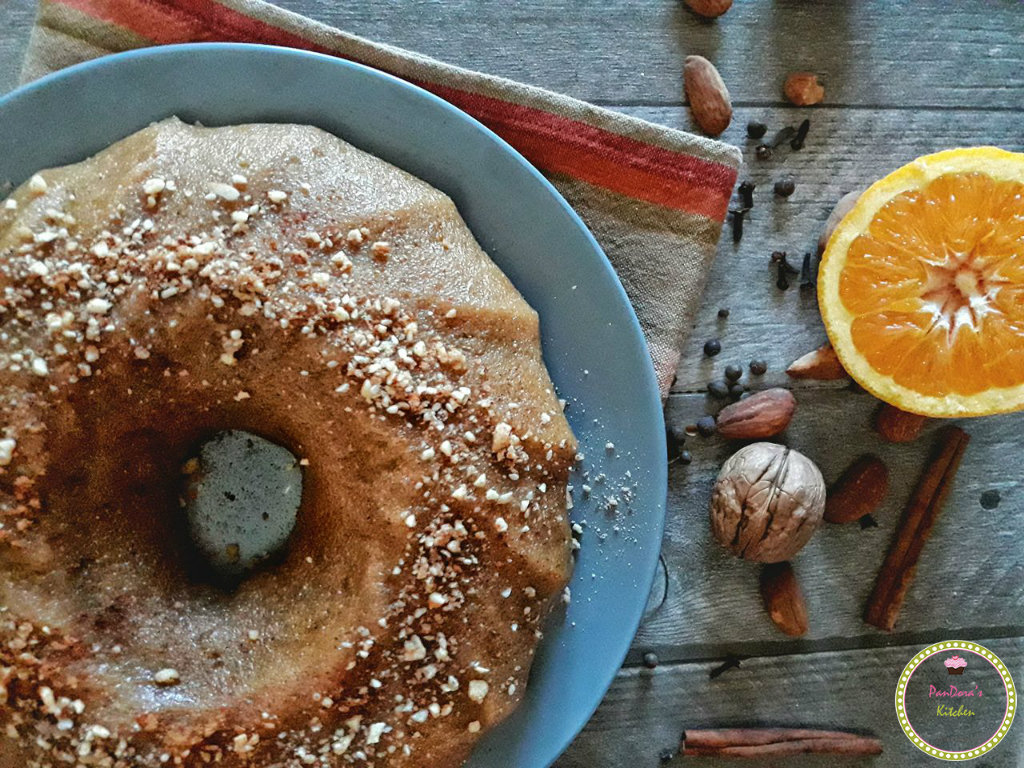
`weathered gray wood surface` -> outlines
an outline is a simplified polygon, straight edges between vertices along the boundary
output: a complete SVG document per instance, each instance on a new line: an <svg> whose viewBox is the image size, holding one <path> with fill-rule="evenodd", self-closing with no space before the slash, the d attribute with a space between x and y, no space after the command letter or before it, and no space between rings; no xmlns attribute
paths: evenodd
<svg viewBox="0 0 1024 768"><path fill-rule="evenodd" d="M732 557L712 540L707 520L710 480L737 445L718 438L707 439L692 450L695 462L688 467L674 465L670 474L669 517L663 552L669 565L669 591L663 606L649 615L637 638L636 649L654 649L667 661L720 657L725 653L802 652L894 641L861 622L861 614L903 507L917 481L924 456L934 446L935 425L914 445L892 445L874 437L867 428L878 402L868 395L832 390L800 390L797 415L782 441L815 459L827 481L833 481L851 461L866 450L879 454L891 468L891 491L876 516L878 527L863 529L857 524L825 525L793 561L808 602L810 629L806 637L794 642L775 630L761 606L757 590L758 566ZM1020 546L1024 508L1012 498L1024 481L1024 466L1006 460L1020 443L1020 418L997 417L978 430L973 422L962 425L973 434L960 475L923 555L894 639L940 639L950 626L969 630L975 636L1017 635L1024 610L1024 550ZM683 427L704 411L703 396L673 396L666 413L670 422ZM982 509L978 495L991 488L999 491L1006 500L995 510Z"/></svg>
<svg viewBox="0 0 1024 768"><path fill-rule="evenodd" d="M942 0L802 2L798 0L741 0L718 22L701 21L675 0L366 0L355 4L320 0L281 0L281 5L353 32L473 67L561 91L678 128L691 127L682 99L681 70L684 55L699 52L717 63L733 95L737 113L725 139L745 148L747 176L759 185L739 247L726 234L666 413L669 421L682 427L716 406L700 392L727 364L763 357L772 369L758 385L790 384L798 391L799 411L785 441L816 459L829 481L860 452L877 451L893 469L893 487L878 517L879 529L826 526L794 562L808 599L811 629L806 639L791 640L774 630L757 601L757 566L732 560L710 541L706 518L711 481L732 447L718 439L689 441L694 464L672 466L665 550L670 585L664 604L646 620L623 672L586 730L559 763L560 768L657 765L660 750L675 746L682 728L746 724L858 729L879 734L887 752L871 766L925 765L928 761L899 733L890 701L901 669L918 648L944 638L975 639L997 651L1021 680L1024 627L1024 463L1019 459L1024 416L1000 416L964 424L973 437L952 497L931 538L894 635L884 635L859 621L863 606L901 510L931 445L931 432L915 445L885 446L867 427L875 401L840 384L789 383L781 370L824 339L813 296L776 290L767 259L774 249L799 255L812 248L834 200L920 154L957 145L989 143L1024 150L1024 8L1008 0L950 4ZM33 0L0 0L0 93L14 87L33 11ZM803 152L782 151L770 162L757 161L743 131L748 119L761 119L773 130L811 118L811 133ZM800 111L784 104L780 90L784 75L797 68L817 71L828 89L824 107ZM1024 731L1019 723L996 751L975 764L989 768L1024 765ZM785 202L773 198L770 185L785 174L794 177L797 192ZM712 682L707 671L730 653L750 658ZM636 666L643 651L656 650L663 664L653 673ZM705 338L720 337L723 353L709 362L700 351ZM989 488L1001 492L1000 507L984 511L977 499ZM831 766L832 761L801 758L772 765ZM715 316L723 305L732 310L726 323Z"/></svg>
<svg viewBox="0 0 1024 768"><path fill-rule="evenodd" d="M711 680L709 675L714 663L686 663L650 670L633 667L622 672L589 726L558 764L560 768L592 768L599 766L657 768L661 751L676 748L683 730L725 726L742 727L770 724L780 727L810 727L871 733L882 740L884 751L880 757L841 760L833 756L788 758L762 762L709 758L679 759L671 764L704 768L763 768L789 766L808 768L944 765L922 754L901 732L892 706L896 683L904 667L925 643L904 646L753 658ZM1024 661L1024 640L977 637L1012 669L1019 669ZM974 768L1021 765L1024 760L1018 745L1004 741L992 753L969 764Z"/></svg>
<svg viewBox="0 0 1024 768"><path fill-rule="evenodd" d="M788 71L813 68L830 85L828 103L871 108L880 105L1008 108L1024 98L1020 9L1006 0L956 4L956 12L945 0L923 0L822 2L737 0L729 14L718 22L703 22L676 0L475 0L338 3L333 0L282 0L282 5L364 36L388 41L468 67L485 70L605 104L678 104L681 98L681 59L695 52L716 61L737 104L781 104L781 83Z"/></svg>
<svg viewBox="0 0 1024 768"><path fill-rule="evenodd" d="M17 84L23 56L28 39L28 34L35 15L35 4L33 0L0 0L0 93L5 93Z"/></svg>

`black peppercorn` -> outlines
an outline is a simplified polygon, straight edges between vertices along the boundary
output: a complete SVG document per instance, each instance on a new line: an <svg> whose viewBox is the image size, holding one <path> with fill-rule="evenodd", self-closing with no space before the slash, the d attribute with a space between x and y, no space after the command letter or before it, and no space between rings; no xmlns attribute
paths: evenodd
<svg viewBox="0 0 1024 768"><path fill-rule="evenodd" d="M771 159L772 155L772 151L770 147L765 144L759 144L756 148L755 152L757 159L764 161Z"/></svg>
<svg viewBox="0 0 1024 768"><path fill-rule="evenodd" d="M699 434L703 437L709 437L715 433L716 429L716 422L714 417L710 416L706 416L699 418L696 425Z"/></svg>
<svg viewBox="0 0 1024 768"><path fill-rule="evenodd" d="M746 131L748 137L755 140L760 139L767 133L767 127L764 123L757 121L751 121L747 123Z"/></svg>
<svg viewBox="0 0 1024 768"><path fill-rule="evenodd" d="M703 349L705 356L710 357L718 355L721 351L721 342L717 339L711 339L705 342Z"/></svg>
<svg viewBox="0 0 1024 768"><path fill-rule="evenodd" d="M665 749L660 753L659 758L659 762L663 765L670 763L675 759L677 752L675 749Z"/></svg>
<svg viewBox="0 0 1024 768"><path fill-rule="evenodd" d="M742 375L742 369L739 367L734 365L730 365L725 368L724 373L725 379L731 382L738 381Z"/></svg>
<svg viewBox="0 0 1024 768"><path fill-rule="evenodd" d="M728 391L729 396L737 399L741 397L746 390L746 388L741 384L737 382L729 386Z"/></svg>
<svg viewBox="0 0 1024 768"><path fill-rule="evenodd" d="M708 393L713 397L717 399L723 399L729 396L729 389L727 385L722 382L715 381L708 384L707 389Z"/></svg>
<svg viewBox="0 0 1024 768"><path fill-rule="evenodd" d="M644 653L642 660L645 667L649 669L655 669L659 664L659 658L655 652L648 652Z"/></svg>
<svg viewBox="0 0 1024 768"><path fill-rule="evenodd" d="M679 462L684 465L689 465L692 461L692 456L689 450L682 450L679 455Z"/></svg>
<svg viewBox="0 0 1024 768"><path fill-rule="evenodd" d="M767 363L763 360L758 359L754 360L751 360L749 364L749 369L752 375L760 376L765 374L767 370Z"/></svg>
<svg viewBox="0 0 1024 768"><path fill-rule="evenodd" d="M792 195L795 190L795 182L790 177L776 181L773 188L776 195L783 198L787 198Z"/></svg>
<svg viewBox="0 0 1024 768"><path fill-rule="evenodd" d="M990 510L997 508L1001 501L1001 496L998 490L991 489L985 491L980 495L979 502L983 509Z"/></svg>
<svg viewBox="0 0 1024 768"><path fill-rule="evenodd" d="M730 314L729 308L720 308L717 313L718 318L723 319L727 319Z"/></svg>

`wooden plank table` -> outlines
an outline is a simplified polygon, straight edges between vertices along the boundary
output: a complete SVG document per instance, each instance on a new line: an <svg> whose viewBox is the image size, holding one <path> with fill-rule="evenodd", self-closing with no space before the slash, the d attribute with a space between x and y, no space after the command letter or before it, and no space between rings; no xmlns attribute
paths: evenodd
<svg viewBox="0 0 1024 768"><path fill-rule="evenodd" d="M898 518L932 440L901 446L883 444L868 427L875 400L842 384L794 383L781 373L788 363L825 340L813 295L776 289L768 260L772 250L811 251L826 216L839 196L926 152L953 146L988 143L1024 151L1024 9L1009 0L952 4L936 0L809 3L796 0L745 0L715 23L696 18L677 0L446 0L371 0L343 4L325 0L282 0L287 7L355 33L579 97L673 127L692 128L680 86L683 57L696 52L716 62L733 95L735 119L723 138L744 148L747 165L740 176L757 182L756 203L738 247L725 236L666 412L669 422L681 427L714 408L703 389L726 365L763 357L771 368L762 385L792 385L800 405L786 442L815 458L830 481L859 453L877 451L892 467L894 485L873 529L828 527L794 561L808 600L811 628L805 639L789 640L771 625L758 601L756 567L733 559L710 540L706 514L711 481L732 447L717 439L689 441L694 463L671 468L668 525L664 547L669 586L662 605L644 621L626 666L587 728L557 765L561 768L659 765L659 754L676 746L682 729L722 725L777 725L862 730L882 737L886 754L866 762L874 766L924 765L930 762L899 732L891 698L902 667L919 648L942 639L978 640L1000 655L1020 682L1024 668L1024 466L1019 453L1024 422L1022 414L988 418L963 425L973 437L951 499L929 543L895 633L887 635L861 623L862 609ZM14 87L34 9L31 0L0 0L0 92ZM756 160L743 128L749 119L762 120L772 131L807 117L813 122L806 148L766 162ZM797 68L817 72L828 90L824 106L799 111L781 100L781 81ZM1024 725L1018 724L1000 747L974 765L990 768L1024 765ZM796 193L785 202L772 199L771 184L785 175L796 180ZM734 654L743 665L711 680L709 671ZM724 352L712 360L702 357L702 343L720 337ZM978 498L989 489L1000 492L1001 504L985 510ZM653 671L638 664L643 652L656 651L662 663ZM800 757L786 765L833 765L835 761ZM720 307L730 307L728 321L715 316Z"/></svg>

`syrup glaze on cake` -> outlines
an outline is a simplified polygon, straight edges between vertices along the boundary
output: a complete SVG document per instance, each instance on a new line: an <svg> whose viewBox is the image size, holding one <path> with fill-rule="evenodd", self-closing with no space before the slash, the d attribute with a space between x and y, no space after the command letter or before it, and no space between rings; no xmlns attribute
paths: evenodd
<svg viewBox="0 0 1024 768"><path fill-rule="evenodd" d="M16 190L0 209L0 684L0 766L421 766L458 766L480 736L520 700L543 621L564 592L571 567L565 488L576 446L540 356L537 316L474 240L449 199L432 187L318 129L290 124L198 128L171 119L151 126L77 165L41 172ZM305 464L302 506L283 561L225 591L203 581L191 551L179 503L182 465L202 440L225 428L253 432L290 449Z"/></svg>

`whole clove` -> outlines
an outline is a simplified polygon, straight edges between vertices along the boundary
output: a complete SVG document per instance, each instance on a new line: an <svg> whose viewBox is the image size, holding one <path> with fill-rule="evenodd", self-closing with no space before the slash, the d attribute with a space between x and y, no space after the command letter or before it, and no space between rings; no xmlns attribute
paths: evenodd
<svg viewBox="0 0 1024 768"><path fill-rule="evenodd" d="M772 251L771 257L771 261L776 267L775 287L780 291L784 291L790 288L790 274L800 274L800 270L791 264L786 257L785 251Z"/></svg>
<svg viewBox="0 0 1024 768"><path fill-rule="evenodd" d="M779 262L777 266L777 272L776 287L780 290L787 291L790 285L786 269L783 263Z"/></svg>
<svg viewBox="0 0 1024 768"><path fill-rule="evenodd" d="M709 674L709 678L713 680L720 676L728 670L741 667L741 658L737 657L728 657L723 663L710 670Z"/></svg>
<svg viewBox="0 0 1024 768"><path fill-rule="evenodd" d="M756 185L752 182L748 180L745 180L739 184L738 191L741 203L743 208L748 210L753 207L753 192Z"/></svg>
<svg viewBox="0 0 1024 768"><path fill-rule="evenodd" d="M810 125L810 119L804 119L799 126L795 134L790 141L790 146L794 151L798 151L802 149L809 131Z"/></svg>
<svg viewBox="0 0 1024 768"><path fill-rule="evenodd" d="M732 228L732 237L734 245L742 240L744 221L747 209L734 209L730 211L730 217Z"/></svg>
<svg viewBox="0 0 1024 768"><path fill-rule="evenodd" d="M814 279L812 265L812 257L810 251L804 254L800 271L800 288L803 290L814 288Z"/></svg>
<svg viewBox="0 0 1024 768"><path fill-rule="evenodd" d="M747 124L746 132L749 138L756 140L760 139L767 133L767 127L764 123L756 121L752 121Z"/></svg>
<svg viewBox="0 0 1024 768"><path fill-rule="evenodd" d="M791 126L785 126L777 132L768 144L773 149L778 147L786 142L790 142L795 137L799 135L797 129L795 129ZM809 129L809 121L805 120L804 122L807 123Z"/></svg>
<svg viewBox="0 0 1024 768"><path fill-rule="evenodd" d="M778 264L783 267L788 274L796 275L799 274L799 270L792 266L788 261L788 256L786 251L772 251L771 258L772 263Z"/></svg>
<svg viewBox="0 0 1024 768"><path fill-rule="evenodd" d="M790 286L789 276L800 274L800 270L793 267L788 261L786 252L782 251L774 251L771 256L771 262L777 266L777 273L776 286L781 290L787 290Z"/></svg>
<svg viewBox="0 0 1024 768"><path fill-rule="evenodd" d="M773 154L773 150L787 142L793 150L799 150L803 148L810 126L810 121L805 118L797 128L786 126L779 130L769 141L760 144L755 148L756 155L759 160L770 160Z"/></svg>

